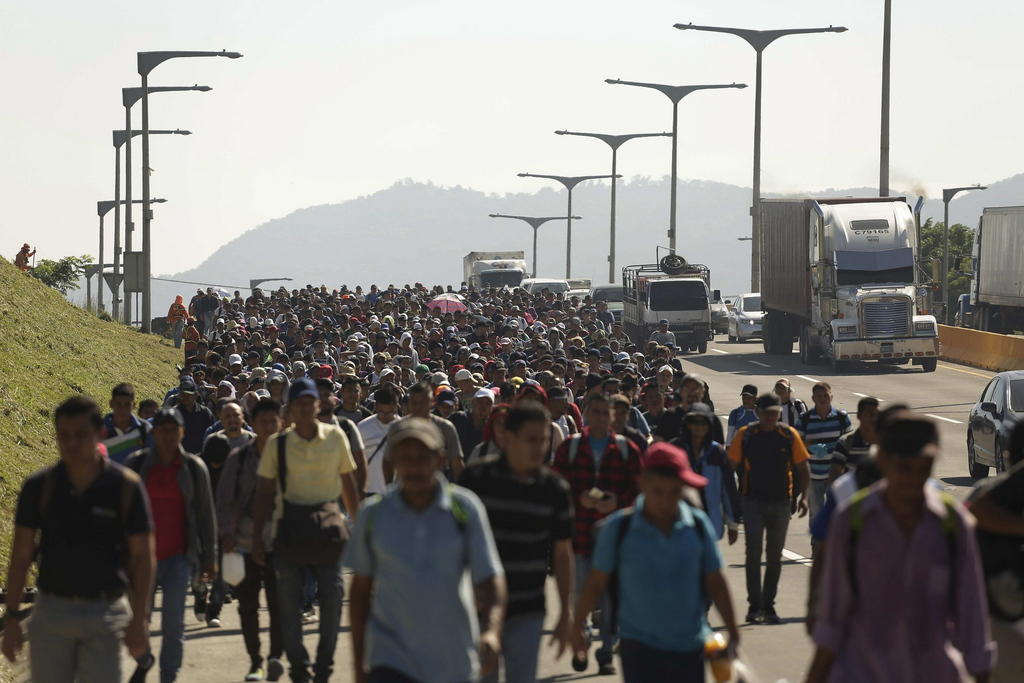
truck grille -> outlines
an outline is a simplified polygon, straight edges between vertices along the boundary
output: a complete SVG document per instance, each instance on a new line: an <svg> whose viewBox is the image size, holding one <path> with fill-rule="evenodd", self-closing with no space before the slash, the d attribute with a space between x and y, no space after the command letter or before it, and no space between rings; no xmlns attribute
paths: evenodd
<svg viewBox="0 0 1024 683"><path fill-rule="evenodd" d="M868 301L863 304L863 317L866 337L897 337L909 335L909 312L910 302L906 300L891 299L891 300Z"/></svg>

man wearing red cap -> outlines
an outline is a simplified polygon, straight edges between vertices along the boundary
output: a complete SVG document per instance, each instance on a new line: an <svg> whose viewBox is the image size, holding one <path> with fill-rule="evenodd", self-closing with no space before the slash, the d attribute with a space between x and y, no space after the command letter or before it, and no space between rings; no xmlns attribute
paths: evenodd
<svg viewBox="0 0 1024 683"><path fill-rule="evenodd" d="M709 519L702 510L683 501L708 482L691 469L685 450L661 441L648 449L640 485L641 492L633 507L616 512L601 525L590 571L577 605L573 635L576 651L588 649L584 633L586 621L607 588L616 591L621 663L625 683L652 681L704 682L703 646L711 632L705 612L708 600L715 605L727 627L732 650L740 642L728 586L722 572L722 562Z"/></svg>

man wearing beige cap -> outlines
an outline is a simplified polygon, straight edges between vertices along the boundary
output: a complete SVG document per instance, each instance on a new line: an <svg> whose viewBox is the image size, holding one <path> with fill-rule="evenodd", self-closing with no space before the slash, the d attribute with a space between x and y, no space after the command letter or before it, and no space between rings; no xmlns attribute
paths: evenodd
<svg viewBox="0 0 1024 683"><path fill-rule="evenodd" d="M447 483L439 473L444 459L442 434L431 421L411 416L396 424L388 433L387 455L395 470L397 484L364 502L346 550L345 563L354 573L350 590L350 612L355 682L419 680L471 681L496 667L507 595L504 574L484 507L477 496L466 489ZM466 584L468 571L473 590Z"/></svg>
<svg viewBox="0 0 1024 683"><path fill-rule="evenodd" d="M807 409L805 402L798 398L793 397L790 381L786 378L779 378L774 385L773 393L778 396L782 411L779 422L789 426L798 426L800 417Z"/></svg>

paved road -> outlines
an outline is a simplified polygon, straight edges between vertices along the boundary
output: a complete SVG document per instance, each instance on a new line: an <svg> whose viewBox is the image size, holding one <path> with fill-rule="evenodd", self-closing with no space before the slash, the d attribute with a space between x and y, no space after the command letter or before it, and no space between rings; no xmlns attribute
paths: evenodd
<svg viewBox="0 0 1024 683"><path fill-rule="evenodd" d="M967 415L992 373L940 362L937 372L925 374L918 368L905 368L865 364L848 374L837 375L827 366L803 367L795 353L792 357L765 356L757 343L733 344L720 337L705 354L685 356L683 362L685 369L706 375L719 413L724 415L738 404L741 386L753 382L762 392L771 389L777 377L790 377L796 395L809 402L811 386L817 380L829 381L833 387L836 405L853 413L858 399L864 395L874 395L885 403L904 402L920 412L930 414L938 420L943 442L943 458L939 461L936 476L949 491L961 498L967 494L971 481L966 473L965 434ZM762 681L801 681L812 654L802 621L809 568L810 544L805 520L793 520L787 542L777 608L784 621L780 626L745 626L742 631L744 655ZM241 680L248 669L234 604L224 609L224 627L218 630L209 629L188 617L185 666L180 679L186 683L218 683ZM722 545L726 573L740 618L746 612L743 566L743 538L733 547ZM573 674L566 658L557 662L545 646L539 677L540 681L621 681L620 677L598 677L593 666L586 674ZM351 651L346 618L340 637L336 660L338 671L333 680L350 680ZM315 623L307 628L307 646L315 648ZM549 586L549 605L554 603L553 587Z"/></svg>

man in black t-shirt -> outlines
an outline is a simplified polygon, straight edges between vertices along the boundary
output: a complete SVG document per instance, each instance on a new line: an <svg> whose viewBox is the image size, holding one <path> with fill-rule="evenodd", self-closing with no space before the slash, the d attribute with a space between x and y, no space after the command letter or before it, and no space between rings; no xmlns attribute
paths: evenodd
<svg viewBox="0 0 1024 683"><path fill-rule="evenodd" d="M560 598L560 615L553 637L559 644L559 657L569 645L571 635L570 588L574 571L572 543L573 523L569 484L542 464L550 453L551 416L547 409L537 402L524 401L516 404L509 412L505 422L502 443L506 452L488 457L465 470L458 484L475 492L484 504L505 571L509 592L502 651L508 683L535 682L545 609L544 590L550 551ZM497 681L496 674L484 681Z"/></svg>
<svg viewBox="0 0 1024 683"><path fill-rule="evenodd" d="M27 574L38 550L38 597L28 629L32 644L30 658L31 680L41 683L77 680L104 683L121 681L120 643L123 639L132 657L140 657L148 651L148 613L154 573L153 524L145 492L139 477L96 452L103 424L99 407L90 399L76 395L59 406L55 412L56 439L61 462L31 475L22 486L17 507L6 598L7 612L1 651L13 662L25 639L16 615L23 597Z"/></svg>
<svg viewBox="0 0 1024 683"><path fill-rule="evenodd" d="M658 440L669 441L682 438L687 443L690 437L685 433L685 416L690 410L692 405L703 401L705 389L703 379L694 373L686 376L680 389L681 404L677 406L664 411L658 420L654 435ZM712 439L721 444L725 444L725 436L720 419L716 415L712 423Z"/></svg>

